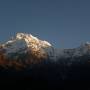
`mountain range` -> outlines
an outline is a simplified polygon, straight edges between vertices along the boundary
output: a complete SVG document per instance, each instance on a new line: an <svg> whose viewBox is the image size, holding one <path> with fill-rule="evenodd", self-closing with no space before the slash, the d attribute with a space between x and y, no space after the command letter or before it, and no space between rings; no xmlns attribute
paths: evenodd
<svg viewBox="0 0 90 90"><path fill-rule="evenodd" d="M24 80L30 80L29 83L32 81L32 84L35 85L40 82L41 85L41 83L44 85L51 88L61 88L61 87L65 88L65 85L70 88L72 86L69 85L73 83L72 87L73 86L77 85L81 85L79 83L83 82L81 86L80 86L81 88L84 82L84 86L87 80L90 81L90 43L87 42L82 44L78 47L71 49L59 49L54 47L53 45L46 41L38 39L38 38L33 36L33 35L25 33L17 33L15 37L12 38L8 41L0 45L0 75L2 79L4 77L5 80L4 80L6 83L6 79L15 78L19 78L21 82L22 78L24 78ZM13 82L14 80L15 79L10 80ZM84 87L86 88L87 85L88 88L88 84ZM30 79L25 79L28 77ZM76 85L75 82L75 81L77 81ZM22 81L24 82L26 81ZM70 84L69 82L70 80ZM8 80L7 81L8 83ZM39 84L38 85L39 87Z"/></svg>

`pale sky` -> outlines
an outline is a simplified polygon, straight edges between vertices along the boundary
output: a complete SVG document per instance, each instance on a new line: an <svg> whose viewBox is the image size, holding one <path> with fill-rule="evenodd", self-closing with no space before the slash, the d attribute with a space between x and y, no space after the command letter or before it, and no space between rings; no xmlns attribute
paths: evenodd
<svg viewBox="0 0 90 90"><path fill-rule="evenodd" d="M47 40L48 41L56 47L59 48L69 48L76 47L80 45L80 43L90 41L90 0L0 0L0 42L5 41L6 41L12 36L19 32L23 32L30 33L35 36L43 40Z"/></svg>

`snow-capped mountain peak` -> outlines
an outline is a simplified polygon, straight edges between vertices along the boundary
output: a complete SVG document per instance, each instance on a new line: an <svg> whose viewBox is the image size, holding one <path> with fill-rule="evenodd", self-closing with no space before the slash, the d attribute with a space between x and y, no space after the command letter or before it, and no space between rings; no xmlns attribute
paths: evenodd
<svg viewBox="0 0 90 90"><path fill-rule="evenodd" d="M32 36L34 35L23 33L17 33L16 38L22 40L20 39L24 39L29 47L30 44L38 44L40 47L40 45L44 47L51 46L52 46L49 42L40 40L36 37Z"/></svg>
<svg viewBox="0 0 90 90"><path fill-rule="evenodd" d="M24 52L24 53L28 51L34 55L41 57L42 56L44 57L46 55L51 59L57 60L58 57L58 59L61 58L74 57L81 56L85 54L89 51L90 51L90 43L81 44L81 46L73 49L57 49L52 46L49 42L41 40L36 37L33 36L33 35L25 33L17 33L15 38L12 39L8 41L4 44L3 43L3 47L6 51L6 54L11 53L15 53L20 51Z"/></svg>
<svg viewBox="0 0 90 90"><path fill-rule="evenodd" d="M49 54L49 53L53 51L51 50L52 48L51 49L52 46L49 42L41 40L36 37L32 36L34 35L23 33L17 33L15 38L12 39L8 41L4 44L2 45L4 50L6 51L6 55L10 54L11 53L24 53L29 51L29 52L34 54L32 55L35 55L39 57L43 56L44 58L44 56Z"/></svg>
<svg viewBox="0 0 90 90"><path fill-rule="evenodd" d="M49 53L52 53L52 46L49 42L41 40L36 37L32 36L34 35L23 33L17 33L15 37L10 39L10 40L5 43L0 45L0 65L4 65L2 64L3 62L5 67L10 66L10 67L15 66L16 68L16 65L19 69L19 67L23 67L31 64L39 63L44 60L46 60L49 55L52 55Z"/></svg>

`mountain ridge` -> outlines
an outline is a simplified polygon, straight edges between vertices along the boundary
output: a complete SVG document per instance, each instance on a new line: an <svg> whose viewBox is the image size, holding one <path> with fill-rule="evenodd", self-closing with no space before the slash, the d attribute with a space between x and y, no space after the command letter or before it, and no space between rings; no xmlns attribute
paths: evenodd
<svg viewBox="0 0 90 90"><path fill-rule="evenodd" d="M6 67L6 66L18 68L18 69L24 67L22 68L26 68L26 67L31 65L32 64L40 63L45 60L49 59L51 63L52 62L57 62L57 60L62 59L73 58L77 57L75 58L82 56L86 54L89 54L90 56L90 43L87 43L83 44L76 48L70 49L58 49L51 45L49 42L41 40L36 37L33 36L33 35L25 33L17 33L15 38L13 38L0 46L0 65L4 67Z"/></svg>
<svg viewBox="0 0 90 90"><path fill-rule="evenodd" d="M76 89L79 90L85 88L85 90L89 90L90 88L90 86L88 82L86 81L89 81L90 83L90 43L86 43L82 44L78 47L70 49L60 49L56 48L48 42L46 41L41 40L31 35L23 33L18 33L15 38L13 38L0 46L0 85L2 85L3 84L5 88L5 84L10 86L11 85L17 88L18 85L20 88L20 89L24 87L25 88L31 88L31 90L34 88L37 89L37 87L41 88L43 86L44 90L45 88L47 89L64 90L72 88L70 89L72 90ZM81 88L79 89L78 89L78 85Z"/></svg>

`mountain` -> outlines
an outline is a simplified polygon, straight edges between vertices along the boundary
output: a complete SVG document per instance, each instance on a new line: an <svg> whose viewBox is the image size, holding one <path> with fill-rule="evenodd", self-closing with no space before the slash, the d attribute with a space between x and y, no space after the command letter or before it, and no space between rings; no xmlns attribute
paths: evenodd
<svg viewBox="0 0 90 90"><path fill-rule="evenodd" d="M4 83L9 80L6 79L12 80L10 81L14 83L16 79L17 81L15 82L20 82L19 83L23 82L25 84L29 79L29 84L36 85L36 86L42 84L44 85L44 87L49 85L50 88L60 88L64 86L64 87L71 84L73 86L78 85L76 86L80 85L79 83L83 83L81 85L80 88L83 84L85 85L85 83L88 79L90 82L90 76L89 78L90 72L90 43L86 42L87 43L82 44L78 47L71 49L58 49L56 48L48 42L46 41L41 40L36 37L33 36L33 35L25 33L17 33L15 37L11 38L12 39L8 41L3 44L0 45L0 79L2 82L5 81ZM77 84L74 82L77 81ZM3 77L4 79L4 80L2 79ZM69 85L68 87L70 88ZM69 82L70 80L70 84ZM88 84L86 86L87 86Z"/></svg>
<svg viewBox="0 0 90 90"><path fill-rule="evenodd" d="M12 39L1 45L0 52L0 59L1 57L0 61L1 67L3 62L5 67L7 66L10 67L16 65L18 66L15 66L16 68L20 66L24 67L26 65L27 67L27 63L29 65L31 63L36 63L40 62L40 60L46 59L50 52L52 52L49 50L52 50L53 46L52 48L51 44L46 41L39 40L39 39L35 37L30 34L20 33L18 33L15 38ZM23 58L25 60L20 60ZM24 61L24 65L23 63L22 61ZM35 60L36 58L36 62Z"/></svg>

